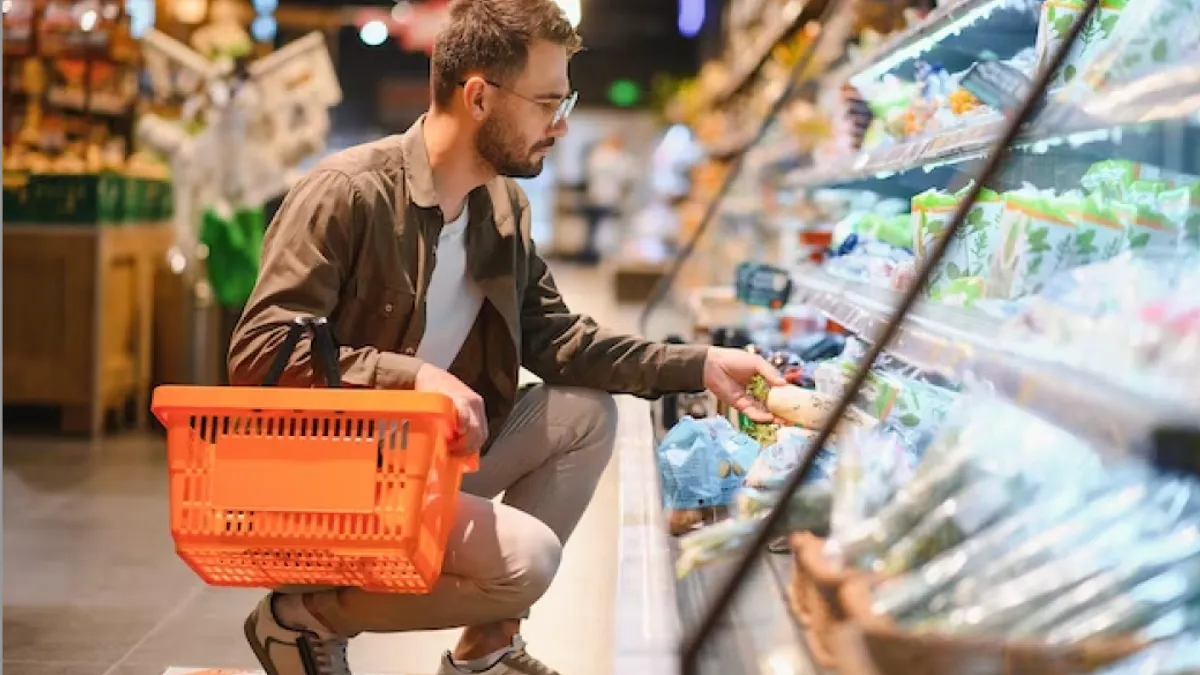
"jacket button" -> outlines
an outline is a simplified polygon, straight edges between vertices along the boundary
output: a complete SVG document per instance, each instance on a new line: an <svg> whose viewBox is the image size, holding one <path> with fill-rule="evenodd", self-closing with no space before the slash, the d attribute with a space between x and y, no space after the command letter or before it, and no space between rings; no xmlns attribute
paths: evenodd
<svg viewBox="0 0 1200 675"><path fill-rule="evenodd" d="M393 308L393 304L391 303L386 303L384 307L384 311L386 314L390 314L392 312Z"/></svg>

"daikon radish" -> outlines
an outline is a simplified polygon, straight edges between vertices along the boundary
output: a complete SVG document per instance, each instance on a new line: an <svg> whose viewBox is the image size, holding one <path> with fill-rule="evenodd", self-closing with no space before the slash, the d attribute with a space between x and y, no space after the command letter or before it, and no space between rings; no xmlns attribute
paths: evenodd
<svg viewBox="0 0 1200 675"><path fill-rule="evenodd" d="M836 399L824 394L792 385L785 385L770 388L765 401L768 411L777 417L795 425L811 429L820 428L837 403Z"/></svg>

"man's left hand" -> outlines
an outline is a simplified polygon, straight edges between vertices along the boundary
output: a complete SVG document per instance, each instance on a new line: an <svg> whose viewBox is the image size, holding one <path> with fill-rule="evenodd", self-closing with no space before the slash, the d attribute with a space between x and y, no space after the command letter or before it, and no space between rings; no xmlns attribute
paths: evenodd
<svg viewBox="0 0 1200 675"><path fill-rule="evenodd" d="M714 347L709 349L704 364L704 386L722 402L740 411L756 422L770 423L777 420L762 404L747 393L747 388L755 375L762 375L772 387L788 384L779 372L760 356L744 350Z"/></svg>

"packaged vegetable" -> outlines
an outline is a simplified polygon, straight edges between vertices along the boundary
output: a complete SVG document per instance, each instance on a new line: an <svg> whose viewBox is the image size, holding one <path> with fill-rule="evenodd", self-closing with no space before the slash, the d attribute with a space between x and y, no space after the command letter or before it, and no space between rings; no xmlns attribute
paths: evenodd
<svg viewBox="0 0 1200 675"><path fill-rule="evenodd" d="M1075 224L1064 208L1064 200L1052 194L1040 193L1031 186L1003 194L1004 205L999 227L1000 240L986 278L986 296L991 298L1012 299L1035 293L1060 270L1071 267L1074 259L1073 246L1077 236Z"/></svg>
<svg viewBox="0 0 1200 675"><path fill-rule="evenodd" d="M1036 639L1089 608L1123 593L1137 584L1183 563L1200 572L1200 536L1196 526L1192 524L1167 533L1163 538L1145 542L1135 550L1127 552L1117 565L1100 573L1073 587L1018 621L1007 631L1007 635L1018 638Z"/></svg>
<svg viewBox="0 0 1200 675"><path fill-rule="evenodd" d="M728 505L732 499L733 493L740 485L748 467L757 457L759 445L748 437L737 432L725 418L715 417L698 420L684 416L664 437L657 450L657 456L665 508L672 510Z"/></svg>
<svg viewBox="0 0 1200 675"><path fill-rule="evenodd" d="M1010 633L1014 624L1034 612L1066 589L1086 581L1114 564L1113 558L1121 552L1126 551L1140 540L1141 531L1136 525L1122 520L1101 532L1084 548L1071 552L1030 571L1026 574L1003 582L995 586L975 603L956 607L946 617L933 621L939 631L951 634L1002 637Z"/></svg>
<svg viewBox="0 0 1200 675"><path fill-rule="evenodd" d="M1065 214L1075 222L1075 238L1073 244L1073 265L1084 265L1113 258L1125 248L1127 240L1127 231L1134 223L1136 212L1127 206L1104 199L1096 195L1068 200L1064 206Z"/></svg>
<svg viewBox="0 0 1200 675"><path fill-rule="evenodd" d="M911 619L919 620L928 607L930 599L1011 547L1013 543L1050 527L1083 506L1090 488L1086 482L1073 482L1065 486L1044 489L1038 497L1031 500L1026 508L1002 520L982 533L939 554L929 562L910 572L885 581L874 589L872 608L876 614L891 616L902 622Z"/></svg>
<svg viewBox="0 0 1200 675"><path fill-rule="evenodd" d="M976 595L972 601L959 604L948 613L932 622L938 630L956 634L991 636L1006 636L1017 623L1066 590L1120 565L1139 542L1165 536L1180 524L1179 501L1196 498L1190 487L1178 481L1168 481L1152 488L1148 494L1149 500L1134 511L1130 517L1115 520L1070 548L1058 542L1040 555L1035 566L1027 567L1018 574L991 575L985 582L986 590Z"/></svg>
<svg viewBox="0 0 1200 675"><path fill-rule="evenodd" d="M1072 644L1091 639L1104 638L1141 633L1151 640L1169 638L1189 629L1200 629L1200 597L1197 593L1196 581L1200 568L1194 560L1166 570L1050 629L1042 638L1050 644Z"/></svg>
<svg viewBox="0 0 1200 675"><path fill-rule="evenodd" d="M943 258L934 270L926 290L929 297L940 299L948 295L962 297L961 304L971 304L982 294L982 280L997 244L996 234L1004 204L999 194L984 188L968 212L965 220ZM954 195L933 190L916 196L912 203L914 253L919 265L931 251L938 238L945 232L959 205L972 188L968 185Z"/></svg>
<svg viewBox="0 0 1200 675"><path fill-rule="evenodd" d="M764 403L769 412L790 424L813 430L820 430L837 405L838 398L792 385L770 387L762 377L755 377L748 389L748 393ZM876 425L879 421L850 405L840 423L836 434L843 433L843 426L850 428L870 428ZM775 430L758 434L771 440Z"/></svg>
<svg viewBox="0 0 1200 675"><path fill-rule="evenodd" d="M1137 210L1133 225L1128 232L1127 248L1135 251L1160 249L1173 250L1178 240L1177 233L1163 213L1159 204L1160 195L1171 189L1165 182L1140 180L1132 183L1126 188L1124 200Z"/></svg>
<svg viewBox="0 0 1200 675"><path fill-rule="evenodd" d="M1007 580L1017 578L1038 567L1082 546L1142 509L1152 493L1151 487L1147 482L1137 481L1128 484L1118 483L1089 500L1084 509L1027 538L1021 540L948 589L929 600L930 614L944 613L955 607L970 606L985 599L995 587Z"/></svg>
<svg viewBox="0 0 1200 675"><path fill-rule="evenodd" d="M1081 31L1064 60L1061 67L1052 77L1048 88L1052 91L1072 83L1098 53L1103 51L1112 37L1124 7L1124 0L1102 0L1101 5ZM1060 49L1073 24L1083 12L1084 4L1081 0L1048 0L1042 5L1036 41L1040 62L1044 68L1049 62L1050 56Z"/></svg>
<svg viewBox="0 0 1200 675"><path fill-rule="evenodd" d="M1200 248L1200 183L1167 189L1158 194L1158 208L1174 230L1178 233L1180 246L1193 250Z"/></svg>
<svg viewBox="0 0 1200 675"><path fill-rule="evenodd" d="M831 533L850 531L875 514L892 499L898 489L908 481L915 467L910 456L897 435L878 429L873 431L858 431L839 446L833 483L834 493L830 526ZM835 536L835 544L830 548L831 558L841 558Z"/></svg>
<svg viewBox="0 0 1200 675"><path fill-rule="evenodd" d="M1018 480L1012 476L996 476L970 482L926 516L907 534L888 550L882 560L882 573L890 576L901 574L927 562L946 550L958 545L999 519L1021 502L1024 495Z"/></svg>
<svg viewBox="0 0 1200 675"><path fill-rule="evenodd" d="M765 447L754 461L745 478L746 486L763 488L773 484L780 477L785 477L800 465L815 432L802 429L785 427L780 429L777 434L776 442Z"/></svg>

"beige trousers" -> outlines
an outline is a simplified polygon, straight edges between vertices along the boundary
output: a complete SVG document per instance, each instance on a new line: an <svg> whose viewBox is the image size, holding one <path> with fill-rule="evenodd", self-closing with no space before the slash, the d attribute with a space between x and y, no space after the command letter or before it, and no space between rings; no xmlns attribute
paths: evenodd
<svg viewBox="0 0 1200 675"><path fill-rule="evenodd" d="M546 592L557 571L564 545L581 517L613 452L617 411L610 395L596 391L540 385L524 390L502 432L480 464L478 473L465 475L456 520L449 538L442 576L428 595L378 594L350 588L314 592L308 604L332 632L345 638L365 632L398 632L463 627L525 617L530 607ZM502 503L491 501L503 491Z"/></svg>

